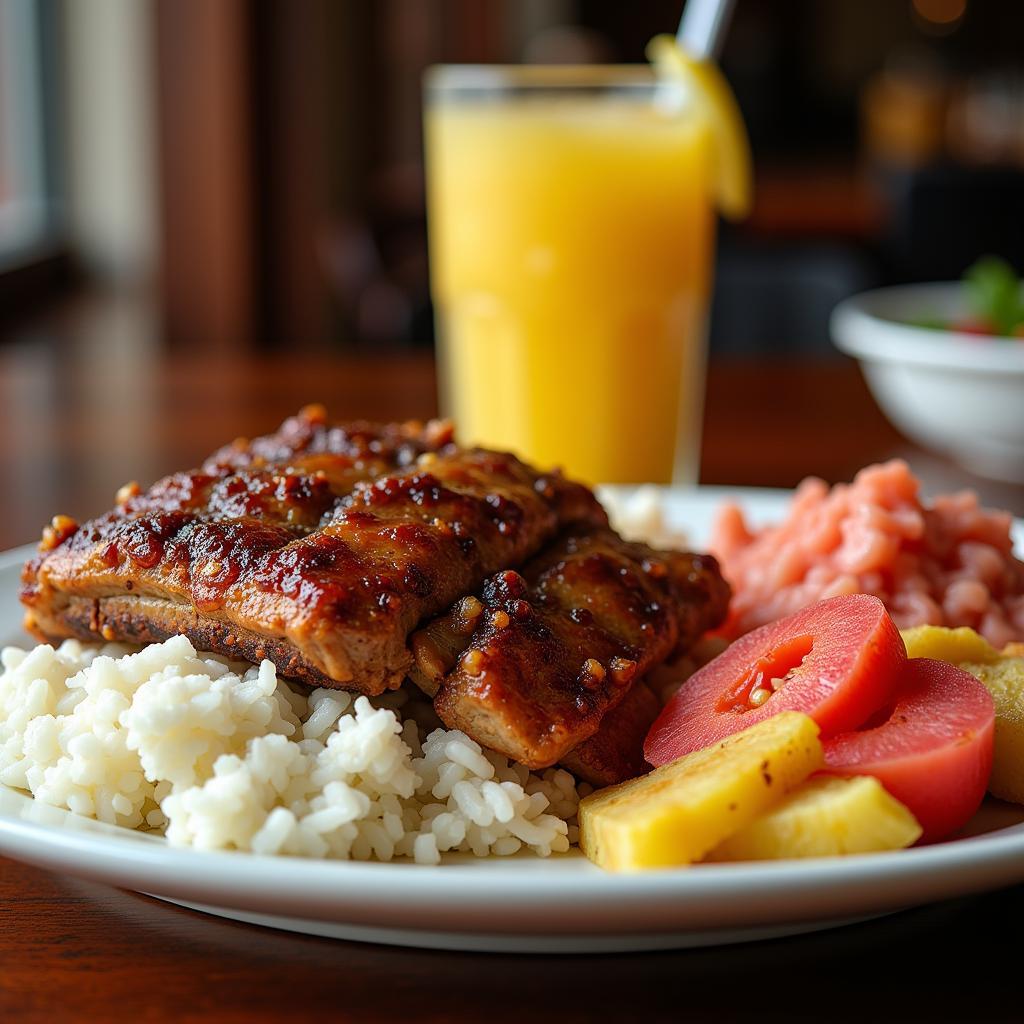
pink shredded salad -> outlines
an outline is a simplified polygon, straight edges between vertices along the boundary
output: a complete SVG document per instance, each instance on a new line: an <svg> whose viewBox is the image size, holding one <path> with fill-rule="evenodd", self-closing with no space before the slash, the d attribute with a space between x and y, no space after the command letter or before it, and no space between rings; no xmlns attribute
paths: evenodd
<svg viewBox="0 0 1024 1024"><path fill-rule="evenodd" d="M924 624L974 627L997 647L1024 639L1024 564L1012 555L1011 514L981 508L975 493L967 491L937 498L931 507L921 504L918 482L905 462L896 460L862 469L852 483L829 487L820 479L808 478L798 487L788 515L780 525L750 530L738 505L727 505L720 510L710 546L735 591L725 634L734 637L827 597L860 592L879 596L900 628Z"/></svg>

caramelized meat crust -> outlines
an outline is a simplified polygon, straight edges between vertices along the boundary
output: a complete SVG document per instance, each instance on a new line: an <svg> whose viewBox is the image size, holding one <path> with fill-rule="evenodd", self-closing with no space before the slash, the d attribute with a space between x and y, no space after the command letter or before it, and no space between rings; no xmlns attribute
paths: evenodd
<svg viewBox="0 0 1024 1024"><path fill-rule="evenodd" d="M169 476L143 494L135 486L122 489L116 509L80 528L60 516L48 531L40 552L24 569L22 594L28 628L43 639L136 640L183 632L201 647L237 656L272 658L284 675L373 694L399 685L411 664L407 636L421 621L439 613L493 572L531 557L562 528L576 524L589 529L606 523L605 514L589 490L554 473L540 474L510 454L456 448L446 424L330 427L321 408L311 406L267 437L234 443L211 456L200 470Z"/></svg>
<svg viewBox="0 0 1024 1024"><path fill-rule="evenodd" d="M447 423L330 426L323 408L311 405L267 437L236 441L212 454L198 469L170 475L146 490L127 484L110 512L80 527L67 517L56 516L22 575L27 628L38 637L149 643L184 633L198 648L252 661L271 659L282 675L305 683L377 694L411 676L430 694L443 722L535 769L560 762L595 785L615 782L645 770L640 747L658 704L642 675L722 621L730 594L712 558L627 543L609 528L605 513L589 489L555 473L540 473L510 454L456 447Z"/></svg>
<svg viewBox="0 0 1024 1024"><path fill-rule="evenodd" d="M477 594L462 599L448 614L411 637L416 664L412 677L435 698L435 706L442 721L533 769L555 764L596 733L604 717L626 697L632 684L652 667L723 620L730 594L711 556L657 551L643 544L628 543L607 528L565 533L520 571L505 570L489 578Z"/></svg>
<svg viewBox="0 0 1024 1024"><path fill-rule="evenodd" d="M650 770L650 766L643 757L643 743L650 728L662 708L661 702L644 681L640 681L631 687L623 700L603 717L596 733L561 757L560 764L578 778L599 787L611 785L636 777Z"/></svg>

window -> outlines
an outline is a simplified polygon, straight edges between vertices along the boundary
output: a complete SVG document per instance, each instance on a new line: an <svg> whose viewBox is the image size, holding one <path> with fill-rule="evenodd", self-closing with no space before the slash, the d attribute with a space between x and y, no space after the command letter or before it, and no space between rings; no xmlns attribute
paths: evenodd
<svg viewBox="0 0 1024 1024"><path fill-rule="evenodd" d="M53 32L53 5L33 0L0 0L0 271L36 259L52 239L56 211L48 134L50 98L44 87L44 61Z"/></svg>

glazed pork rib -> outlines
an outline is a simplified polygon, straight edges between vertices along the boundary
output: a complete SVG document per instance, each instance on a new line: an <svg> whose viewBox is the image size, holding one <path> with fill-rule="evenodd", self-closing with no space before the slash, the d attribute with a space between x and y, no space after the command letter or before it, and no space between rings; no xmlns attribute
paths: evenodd
<svg viewBox="0 0 1024 1024"><path fill-rule="evenodd" d="M509 454L456 448L444 424L329 427L321 407L309 407L271 436L222 448L197 471L169 476L144 493L133 485L121 491L116 509L81 527L62 516L46 531L40 553L24 569L22 594L28 629L43 639L78 638L150 642L183 632L199 647L251 660L272 659L284 675L315 685L341 687L373 695L400 685L412 663L406 640L419 623L442 612L494 572L532 557L563 528L603 528L608 520L590 490L553 473L541 474Z"/></svg>
<svg viewBox="0 0 1024 1024"><path fill-rule="evenodd" d="M40 638L153 642L184 633L200 648L254 661L270 658L283 675L313 685L345 688L373 695L398 686L409 673L432 695L442 720L533 768L560 762L591 782L610 783L642 771L641 741L659 707L640 677L722 620L729 592L711 557L653 550L618 538L590 490L555 473L541 474L511 455L455 446L447 423L330 426L323 408L312 405L265 437L236 441L210 456L200 469L168 476L144 492L135 484L122 488L113 511L80 527L65 517L56 517L22 576L27 628Z"/></svg>
<svg viewBox="0 0 1024 1024"><path fill-rule="evenodd" d="M414 634L410 642L415 657L414 680L435 699L435 708L444 723L532 768L543 768L562 760L578 747L576 762L589 766L586 776L621 777L625 766L613 763L613 751L626 748L609 737L641 730L647 703L640 696L629 702L630 713L615 717L608 715L626 698L633 683L676 650L685 649L724 618L730 593L711 556L657 551L645 545L625 541L608 528L567 531L519 571L505 570L488 579L477 594L464 597L447 615ZM586 743L609 716L604 742Z"/></svg>

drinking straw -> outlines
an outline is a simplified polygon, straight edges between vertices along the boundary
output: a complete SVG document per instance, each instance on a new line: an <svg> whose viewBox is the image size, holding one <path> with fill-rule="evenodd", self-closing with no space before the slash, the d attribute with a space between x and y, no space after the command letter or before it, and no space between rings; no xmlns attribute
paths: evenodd
<svg viewBox="0 0 1024 1024"><path fill-rule="evenodd" d="M687 0L677 32L677 41L684 52L697 59L715 59L719 53L734 4L734 0Z"/></svg>

